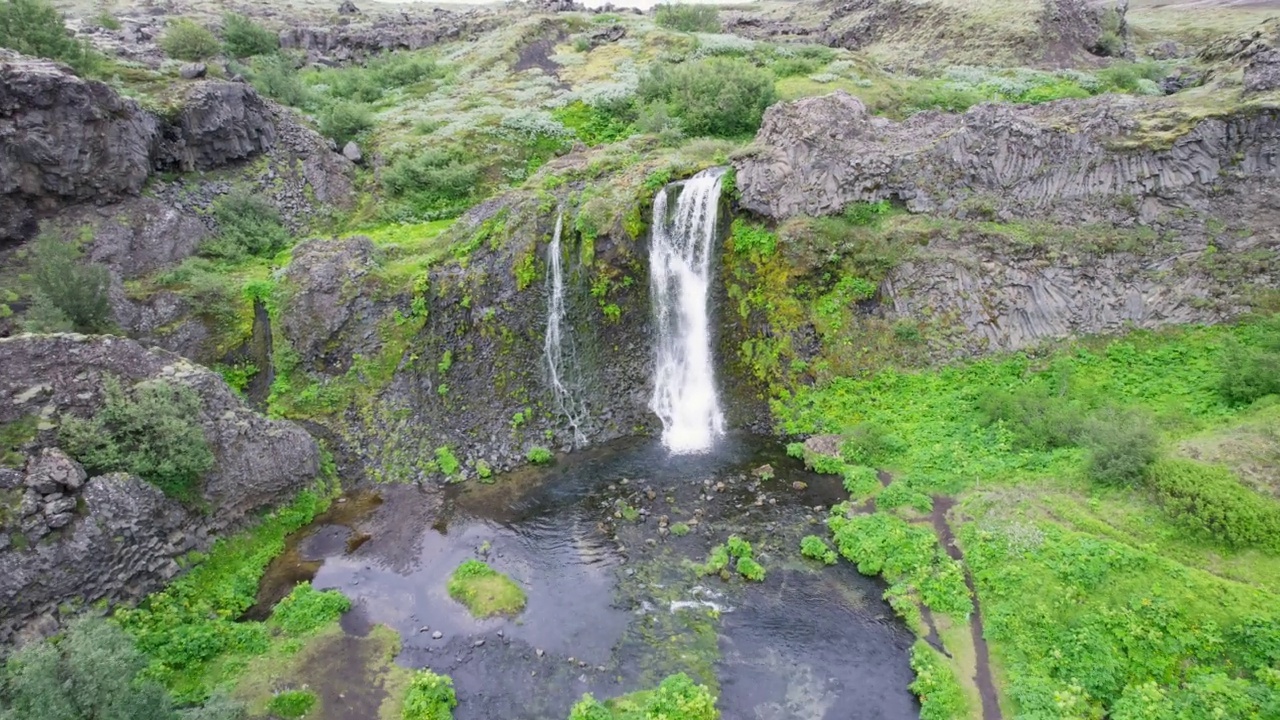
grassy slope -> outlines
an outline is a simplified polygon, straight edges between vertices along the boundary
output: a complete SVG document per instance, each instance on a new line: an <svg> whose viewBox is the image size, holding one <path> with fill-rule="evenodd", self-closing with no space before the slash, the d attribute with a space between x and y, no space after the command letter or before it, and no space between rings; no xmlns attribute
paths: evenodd
<svg viewBox="0 0 1280 720"><path fill-rule="evenodd" d="M984 425L976 401L986 390L1022 388L1040 372L1070 373L1072 395L1092 404L1112 403L1149 409L1157 419L1167 453L1185 452L1206 443L1218 448L1238 437L1252 438L1252 453L1218 455L1228 461L1277 451L1266 444L1278 418L1274 406L1236 408L1225 405L1216 392L1219 359L1229 337L1248 344L1259 341L1260 329L1248 323L1237 327L1191 328L1090 344L1035 362L1019 355L921 373L885 372L866 380L838 379L820 388L804 390L778 408L788 432L840 432L861 423L875 423L902 442L881 464L895 471L896 481L921 492L957 494L963 502L953 517L983 604L988 638L1000 673L1003 702L1011 716L1072 717L1113 705L1125 693L1153 681L1172 697L1179 686L1217 669L1235 673L1244 664L1219 646L1253 617L1280 624L1280 557L1258 550L1233 551L1174 526L1143 491L1094 488L1085 476L1083 451L1074 448L1051 451L1016 450L1009 428Z"/></svg>

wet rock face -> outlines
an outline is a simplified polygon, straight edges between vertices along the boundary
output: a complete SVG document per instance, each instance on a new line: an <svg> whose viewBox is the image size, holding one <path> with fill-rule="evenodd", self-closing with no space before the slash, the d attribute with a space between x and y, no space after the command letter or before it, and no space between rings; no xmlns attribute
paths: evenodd
<svg viewBox="0 0 1280 720"><path fill-rule="evenodd" d="M249 85L242 83L204 82L187 90L180 113L164 129L156 160L156 168L186 171L209 169L256 155L271 149L276 141L276 132L268 105Z"/></svg>
<svg viewBox="0 0 1280 720"><path fill-rule="evenodd" d="M346 370L356 355L372 357L381 345L377 326L382 310L368 294L360 292L362 282L374 268L376 250L369 238L360 237L343 240L312 240L297 246L285 277L294 289L281 319L282 331L300 357L309 367L327 374L340 374Z"/></svg>
<svg viewBox="0 0 1280 720"><path fill-rule="evenodd" d="M1140 144L1138 114L1160 110L1160 101L1113 97L1051 103L1033 108L982 104L961 115L925 112L901 123L869 116L860 101L844 92L777 105L768 110L756 142L764 149L736 163L744 208L772 218L834 214L850 203L898 200L913 212L933 212L962 218L979 208L996 218L1055 217L1074 223L1105 218L1118 197L1129 196L1140 205L1150 199L1160 207L1204 208L1223 177L1276 177L1280 169L1280 111L1258 110L1222 119L1206 119L1154 147L1124 147L1126 138Z"/></svg>
<svg viewBox="0 0 1280 720"><path fill-rule="evenodd" d="M1267 50L1254 55L1245 68L1244 77L1245 90L1249 92L1263 92L1280 88L1280 51L1274 50Z"/></svg>
<svg viewBox="0 0 1280 720"><path fill-rule="evenodd" d="M400 18L382 17L364 22L354 22L332 26L301 26L284 29L279 35L281 48L305 50L310 61L324 60L341 61L357 59L389 50L416 50L464 37L496 27L499 21L493 14L476 11L458 13L435 8L430 15L404 13ZM360 17L353 13L347 17Z"/></svg>
<svg viewBox="0 0 1280 720"><path fill-rule="evenodd" d="M57 63L6 54L0 58L0 240L32 236L38 218L65 203L81 201L108 202L137 194L150 171L152 146L158 134L158 121L132 100L121 97L103 83L81 80Z"/></svg>

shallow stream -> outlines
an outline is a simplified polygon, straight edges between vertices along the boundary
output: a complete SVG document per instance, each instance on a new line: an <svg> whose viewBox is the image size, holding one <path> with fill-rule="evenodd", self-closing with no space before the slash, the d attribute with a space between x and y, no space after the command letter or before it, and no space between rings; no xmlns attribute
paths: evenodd
<svg viewBox="0 0 1280 720"><path fill-rule="evenodd" d="M342 624L351 634L363 634L371 623L387 624L404 638L399 664L429 668L453 677L459 698L457 720L563 720L585 691L603 699L654 685L670 673L685 672L716 689L725 720L918 719L919 706L907 687L913 677L906 657L913 638L880 597L884 587L844 563L824 569L798 556L798 538L809 533L824 535L826 508L844 497L837 478L813 475L782 453L774 440L730 435L711 454L670 457L656 440L623 440L573 454L552 466L504 476L495 484L452 487L442 497L403 485L349 498L292 539L289 551L268 569L261 605L266 608L296 582L310 577L318 588L339 588L356 603ZM461 561L476 556L519 582L528 594L528 606L518 617L477 620L446 594L447 577ZM768 573L763 584L703 576L692 566L732 533L748 539ZM327 718L368 718L368 708L325 708ZM768 463L775 478L760 479L752 471ZM680 538L668 530L682 521L692 529Z"/></svg>

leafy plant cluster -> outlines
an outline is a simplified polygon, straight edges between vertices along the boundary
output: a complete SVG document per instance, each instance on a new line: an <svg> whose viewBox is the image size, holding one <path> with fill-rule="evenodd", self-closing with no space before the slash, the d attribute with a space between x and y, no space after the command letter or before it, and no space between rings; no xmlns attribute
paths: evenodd
<svg viewBox="0 0 1280 720"><path fill-rule="evenodd" d="M248 257L262 257L272 255L287 246L291 239L278 211L270 202L260 196L244 191L236 191L220 197L212 203L213 216L217 223L218 231L216 235L202 243L199 249L200 255L238 263Z"/></svg>
<svg viewBox="0 0 1280 720"><path fill-rule="evenodd" d="M217 698L206 706L179 711L165 688L146 674L147 659L135 646L133 640L116 625L98 617L86 615L72 621L59 637L30 644L10 656L0 667L0 720L66 720L72 718L91 718L109 720L236 720L243 717L243 707Z"/></svg>
<svg viewBox="0 0 1280 720"><path fill-rule="evenodd" d="M884 512L848 517L846 507L841 505L834 508L828 520L836 546L841 556L855 564L860 572L866 575L882 575L889 584L885 597L898 613L919 625L920 617L916 599L933 610L960 619L967 618L972 610L972 603L961 566L944 552L931 528L911 525L900 517Z"/></svg>
<svg viewBox="0 0 1280 720"><path fill-rule="evenodd" d="M317 592L308 585L300 585L281 603L282 613L264 623L238 620L256 602L259 583L269 561L284 550L285 536L309 523L328 506L329 498L314 491L304 491L290 504L273 512L248 533L219 540L207 556L198 558L193 568L161 591L150 596L136 609L119 609L114 618L132 637L149 660L147 674L169 688L180 702L200 702L208 698L217 682L222 662L228 658L247 658L267 652L277 632L283 638L296 637L290 630L304 633L317 627L323 617L335 617L343 603L334 598L336 591Z"/></svg>
<svg viewBox="0 0 1280 720"><path fill-rule="evenodd" d="M190 61L201 61L215 56L222 50L222 45L211 31L190 19L183 18L171 21L157 41L161 48L168 56L176 59Z"/></svg>
<svg viewBox="0 0 1280 720"><path fill-rule="evenodd" d="M436 674L428 668L417 671L412 678L404 699L401 720L452 720L453 716L452 712L458 703L452 680L449 676Z"/></svg>
<svg viewBox="0 0 1280 720"><path fill-rule="evenodd" d="M201 404L199 395L189 387L158 380L140 383L127 392L118 378L107 376L103 382L104 404L91 418L63 417L59 433L60 445L92 474L123 472L134 474L155 485L172 497L193 501L199 496L202 475L214 467L214 457L198 421Z"/></svg>
<svg viewBox="0 0 1280 720"><path fill-rule="evenodd" d="M56 60L65 63L82 75L91 74L99 68L103 59L84 42L76 39L69 34L63 15L46 0L5 0L0 6L0 46L23 54Z"/></svg>
<svg viewBox="0 0 1280 720"><path fill-rule="evenodd" d="M317 702L316 694L306 690L289 690L275 694L267 704L267 710L278 717L291 719L303 717L313 709Z"/></svg>
<svg viewBox="0 0 1280 720"><path fill-rule="evenodd" d="M720 714L715 706L716 698L706 686L696 684L687 674L682 673L666 677L655 690L637 692L602 703L589 693L573 706L568 720L718 720Z"/></svg>
<svg viewBox="0 0 1280 720"><path fill-rule="evenodd" d="M678 2L669 2L656 5L654 9L654 19L659 26L674 30L685 32L718 33L722 29L717 8L709 5Z"/></svg>
<svg viewBox="0 0 1280 720"><path fill-rule="evenodd" d="M467 606L474 616L483 618L498 615L515 615L524 608L526 601L525 592L520 586L485 563L469 558L459 565L448 581L447 589L450 597Z"/></svg>
<svg viewBox="0 0 1280 720"><path fill-rule="evenodd" d="M1023 68L1010 70L965 66L950 67L940 78L916 83L908 88L904 102L909 109L915 111L937 109L953 112L961 112L982 102L1006 102L1036 104L1070 98L1083 98L1110 92L1151 95L1162 94L1157 82L1165 76L1165 67L1159 63L1134 63L1118 61L1094 74L1071 70L1047 72Z"/></svg>
<svg viewBox="0 0 1280 720"><path fill-rule="evenodd" d="M950 666L925 640L918 640L911 648L910 664L916 676L909 688L919 698L921 705L921 720L950 720L969 717L968 702L963 690Z"/></svg>
<svg viewBox="0 0 1280 720"><path fill-rule="evenodd" d="M1190 533L1234 548L1261 547L1280 551L1280 503L1247 488L1228 468L1180 459L1165 459L1152 464L1147 475L1150 487L1158 501L1172 520Z"/></svg>
<svg viewBox="0 0 1280 720"><path fill-rule="evenodd" d="M722 579L728 580L732 572L736 572L748 581L763 582L766 570L754 558L752 544L736 535L729 537L726 543L718 545L711 550L707 560L701 568L703 573L707 575L719 574Z"/></svg>
<svg viewBox="0 0 1280 720"><path fill-rule="evenodd" d="M77 245L50 237L42 237L35 242L32 258L34 289L32 306L28 309L25 319L26 329L35 332L68 332L101 333L109 331L113 326L113 317L108 295L110 276L106 267L96 263L85 263L81 261L82 252Z"/></svg>
<svg viewBox="0 0 1280 720"><path fill-rule="evenodd" d="M803 556L812 559L817 560L827 565L834 565L837 561L837 554L823 538L815 535L808 535L801 539L801 552Z"/></svg>

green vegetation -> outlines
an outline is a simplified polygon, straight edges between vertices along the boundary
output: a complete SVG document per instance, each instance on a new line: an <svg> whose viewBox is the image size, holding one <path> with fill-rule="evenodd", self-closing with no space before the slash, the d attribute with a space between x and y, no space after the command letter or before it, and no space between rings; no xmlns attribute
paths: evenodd
<svg viewBox="0 0 1280 720"><path fill-rule="evenodd" d="M1036 104L1069 98L1082 98L1109 92L1156 95L1161 92L1156 82L1164 77L1166 69L1162 64L1153 62L1139 63L1118 61L1094 74L1073 70L1047 72L1021 68L1014 70L965 66L951 66L937 79L922 81L912 84L906 92L904 107L915 112L932 109L961 112L983 102L1004 102Z"/></svg>
<svg viewBox="0 0 1280 720"><path fill-rule="evenodd" d="M554 460L554 456L549 449L542 447L533 447L526 453L526 457L529 462L540 465L550 464Z"/></svg>
<svg viewBox="0 0 1280 720"><path fill-rule="evenodd" d="M63 417L59 435L62 447L85 466L92 475L119 471L135 474L160 488L168 495L192 502L199 497L201 476L214 467L214 458L199 422L201 404L199 395L191 388L161 380L145 381L127 391L118 379L108 375L103 384L104 404L91 418Z"/></svg>
<svg viewBox="0 0 1280 720"><path fill-rule="evenodd" d="M290 241L290 237L281 220L279 213L272 204L261 196L242 191L236 191L219 198L213 202L213 215L218 227L218 234L200 244L199 250L202 255L232 261L240 261L252 256L269 256L284 248Z"/></svg>
<svg viewBox="0 0 1280 720"><path fill-rule="evenodd" d="M101 59L87 44L70 36L61 13L45 0L5 0L0 5L0 46L28 55L56 60L66 63L82 75L97 69Z"/></svg>
<svg viewBox="0 0 1280 720"><path fill-rule="evenodd" d="M690 526L686 523L682 522L677 522L670 525L670 534L676 537L682 537L688 535L691 530Z"/></svg>
<svg viewBox="0 0 1280 720"><path fill-rule="evenodd" d="M8 423L0 423L0 466L19 467L25 462L24 446L36 437L38 430L38 417L34 415L28 415Z"/></svg>
<svg viewBox="0 0 1280 720"><path fill-rule="evenodd" d="M113 327L112 314L108 296L109 274L104 266L93 263L80 263L81 252L77 245L45 236L35 243L32 262L34 287L33 311L27 314L28 329L39 332L75 331L89 333L102 333Z"/></svg>
<svg viewBox="0 0 1280 720"><path fill-rule="evenodd" d="M279 693L273 697L267 706L267 710L273 714L283 718L302 718L313 709L317 701L317 697L312 692L303 690L294 690Z"/></svg>
<svg viewBox="0 0 1280 720"><path fill-rule="evenodd" d="M277 35L245 16L237 13L228 13L223 16L222 36L227 53L232 58L245 58L273 53L279 48L279 40Z"/></svg>
<svg viewBox="0 0 1280 720"><path fill-rule="evenodd" d="M954 720L971 716L964 692L951 669L940 655L923 640L919 640L911 648L911 667L917 676L910 686L911 691L919 697L921 704L921 720Z"/></svg>
<svg viewBox="0 0 1280 720"><path fill-rule="evenodd" d="M300 585L282 603L282 614L263 623L238 620L256 601L260 579L269 561L283 551L286 536L310 522L329 505L328 495L305 490L294 502L271 513L248 533L222 539L184 575L134 609L118 609L114 618L135 640L149 661L146 675L163 683L181 703L201 702L236 677L253 658L269 653L276 644L301 639L327 617L334 620L343 606L334 596L341 597L336 591L316 592L308 585Z"/></svg>
<svg viewBox="0 0 1280 720"><path fill-rule="evenodd" d="M448 590L450 597L465 605L475 617L482 618L497 615L516 615L525 607L526 597L522 588L509 578L499 573L483 562L468 558L455 570L448 582Z"/></svg>
<svg viewBox="0 0 1280 720"><path fill-rule="evenodd" d="M324 109L319 115L319 125L321 133L335 141L338 145L343 145L372 128L374 124L374 115L366 104L347 101L339 101Z"/></svg>
<svg viewBox="0 0 1280 720"><path fill-rule="evenodd" d="M721 31L721 25L718 14L718 10L713 6L678 2L659 3L654 10L654 19L659 26L684 32L717 33Z"/></svg>
<svg viewBox="0 0 1280 720"><path fill-rule="evenodd" d="M716 698L707 687L697 684L683 673L665 678L655 690L637 692L601 703L588 693L571 709L569 720L718 720L720 713L715 707Z"/></svg>
<svg viewBox="0 0 1280 720"><path fill-rule="evenodd" d="M837 561L837 554L823 538L813 535L808 535L803 538L801 542L801 553L805 557L817 560L827 565L834 565Z"/></svg>
<svg viewBox="0 0 1280 720"><path fill-rule="evenodd" d="M402 720L452 720L452 711L458 704L451 677L436 674L428 669L415 672L405 696L402 715Z"/></svg>
<svg viewBox="0 0 1280 720"><path fill-rule="evenodd" d="M702 573L708 575L719 574L723 580L729 579L731 571L735 571L749 581L762 582L765 577L765 569L754 558L753 548L750 543L735 535L728 538L727 542L711 549L707 560L701 567Z"/></svg>
<svg viewBox="0 0 1280 720"><path fill-rule="evenodd" d="M215 56L222 50L222 45L208 29L188 19L178 19L168 25L158 41L162 50L172 58L189 61L201 61Z"/></svg>
<svg viewBox="0 0 1280 720"><path fill-rule="evenodd" d="M645 103L660 103L671 116L679 119L685 134L697 136L738 137L753 133L758 129L764 110L775 102L774 78L768 71L757 68L745 60L729 57L713 57L672 65L655 64L640 84L637 95Z"/></svg>
<svg viewBox="0 0 1280 720"><path fill-rule="evenodd" d="M1175 523L1191 533L1203 536L1206 541L1221 543L1234 548L1267 547L1280 551L1280 503L1262 496L1243 486L1228 468L1178 459L1164 459L1150 467L1148 480L1157 500Z"/></svg>

